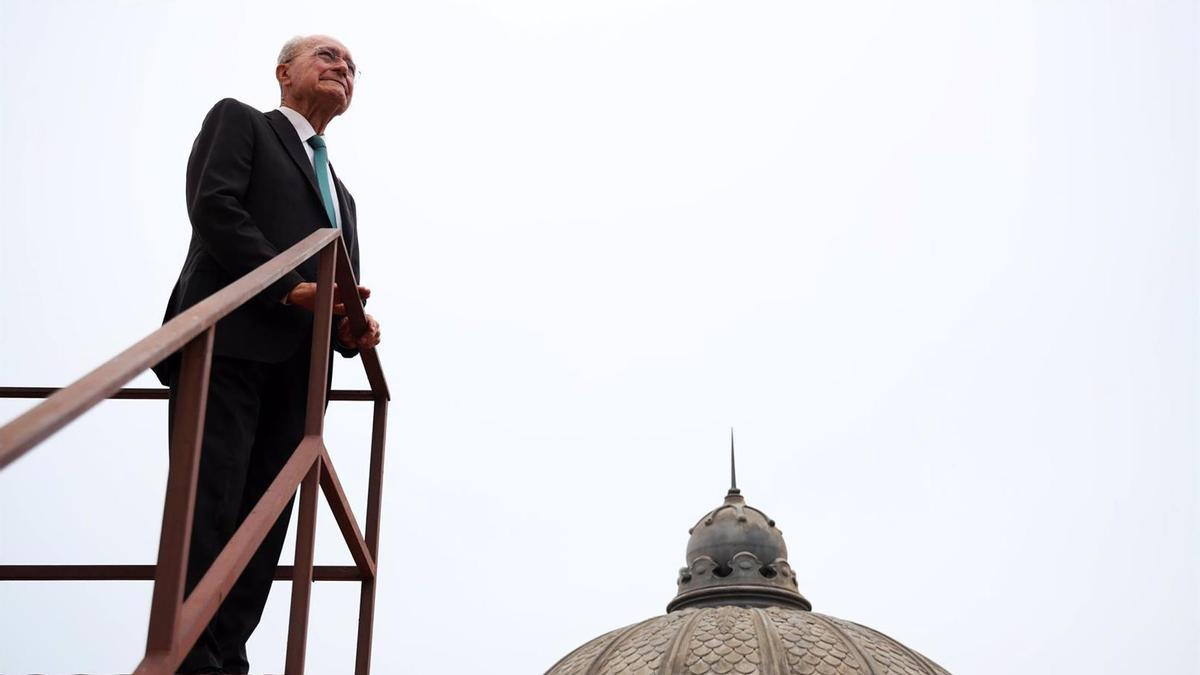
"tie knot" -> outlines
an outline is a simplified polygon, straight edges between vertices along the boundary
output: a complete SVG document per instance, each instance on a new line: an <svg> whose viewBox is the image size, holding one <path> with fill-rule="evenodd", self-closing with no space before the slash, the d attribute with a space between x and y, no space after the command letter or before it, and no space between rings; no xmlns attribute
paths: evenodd
<svg viewBox="0 0 1200 675"><path fill-rule="evenodd" d="M307 140L308 144L314 148L325 148L326 144L324 138L320 135L314 135Z"/></svg>

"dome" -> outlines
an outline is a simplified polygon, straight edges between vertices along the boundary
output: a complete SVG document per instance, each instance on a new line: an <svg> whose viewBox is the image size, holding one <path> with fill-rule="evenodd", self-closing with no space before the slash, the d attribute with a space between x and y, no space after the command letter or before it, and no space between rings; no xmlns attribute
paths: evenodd
<svg viewBox="0 0 1200 675"><path fill-rule="evenodd" d="M777 675L948 675L947 671L915 651L869 627L811 611L811 603L799 592L781 532L765 513L746 504L733 474L732 486L722 505L703 516L691 530L686 553L687 566L680 570L675 598L668 604L666 614L607 633L580 646L551 667L546 675L703 675L708 674Z"/></svg>
<svg viewBox="0 0 1200 675"><path fill-rule="evenodd" d="M607 633L572 651L549 670L547 675L703 675L707 674L764 675L949 675L946 671L928 659L891 638L865 626L810 611L777 606L751 607L727 605L712 607L690 607Z"/></svg>

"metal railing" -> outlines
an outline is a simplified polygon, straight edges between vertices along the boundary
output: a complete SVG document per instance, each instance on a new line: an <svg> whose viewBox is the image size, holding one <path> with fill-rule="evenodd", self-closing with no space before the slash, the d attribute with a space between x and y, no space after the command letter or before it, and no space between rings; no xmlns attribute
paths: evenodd
<svg viewBox="0 0 1200 675"><path fill-rule="evenodd" d="M276 578L292 580L285 672L289 675L300 675L304 672L311 585L316 580L361 582L355 675L366 675L370 672L387 408L390 397L379 359L373 348L359 352L371 389L326 392L335 288L356 335L366 330L366 318L340 231L322 228L242 278L184 312L65 389L0 387L0 398L45 398L42 402L0 428L0 470L105 399L167 399L165 389L122 389L123 385L161 360L182 349L170 462L157 565L0 565L0 581L95 580L154 580L146 649L134 675L170 675L181 663L289 501L301 490L294 565L277 567ZM318 253L319 270L303 440L190 594L183 595L216 322ZM327 400L371 401L374 405L365 535L361 532L324 443L323 424ZM323 491L355 564L351 566L313 566L317 489Z"/></svg>

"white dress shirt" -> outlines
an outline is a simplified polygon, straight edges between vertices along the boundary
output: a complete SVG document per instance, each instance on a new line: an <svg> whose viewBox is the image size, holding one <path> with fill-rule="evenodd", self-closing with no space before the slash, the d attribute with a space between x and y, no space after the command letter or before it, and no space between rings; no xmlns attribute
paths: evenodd
<svg viewBox="0 0 1200 675"><path fill-rule="evenodd" d="M307 119L300 113L285 106L281 106L277 109L288 119L295 129L311 164L314 160L314 149L308 144L308 140L317 134ZM330 190L337 227L342 228L340 209L337 192L332 172L329 168L327 159L326 169L330 182Z"/></svg>

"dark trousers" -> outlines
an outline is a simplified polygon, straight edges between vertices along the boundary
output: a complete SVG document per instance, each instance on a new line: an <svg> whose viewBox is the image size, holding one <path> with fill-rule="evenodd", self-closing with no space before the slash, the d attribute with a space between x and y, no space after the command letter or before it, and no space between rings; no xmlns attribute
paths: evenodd
<svg viewBox="0 0 1200 675"><path fill-rule="evenodd" d="M194 588L302 440L310 353L307 342L284 362L272 364L213 356L186 579L185 596ZM246 643L259 621L268 596L288 527L292 505L290 501L178 670L183 673L221 672L248 673ZM170 378L169 416L173 427L179 373L174 373Z"/></svg>

